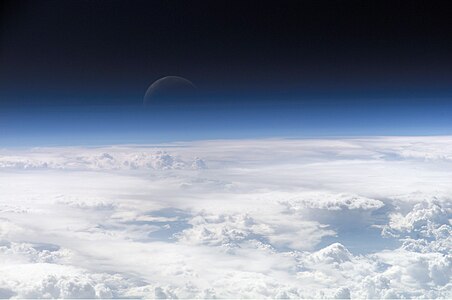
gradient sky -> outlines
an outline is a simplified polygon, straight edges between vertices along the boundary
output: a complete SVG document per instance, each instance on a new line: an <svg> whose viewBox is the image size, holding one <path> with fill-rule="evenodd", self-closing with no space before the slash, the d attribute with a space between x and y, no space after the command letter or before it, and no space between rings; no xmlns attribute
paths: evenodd
<svg viewBox="0 0 452 300"><path fill-rule="evenodd" d="M33 144L43 136L47 142L66 143L59 136L68 134L73 142L141 142L171 133L172 138L212 138L254 136L298 136L388 134L450 134L452 129L448 116L452 111L452 31L452 12L445 1L134 1L16 1L2 1L0 15L0 128L4 144ZM144 92L152 82L166 75L182 76L192 81L199 89L199 100L174 107L144 112L141 107Z"/></svg>

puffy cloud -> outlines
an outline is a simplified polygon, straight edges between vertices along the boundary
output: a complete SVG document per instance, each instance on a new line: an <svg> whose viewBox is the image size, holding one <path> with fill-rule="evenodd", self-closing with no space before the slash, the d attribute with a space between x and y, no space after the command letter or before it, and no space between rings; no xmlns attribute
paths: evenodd
<svg viewBox="0 0 452 300"><path fill-rule="evenodd" d="M274 216L261 216L253 217L248 214L222 215L199 215L191 219L189 223L193 227L183 230L178 236L179 241L187 243L201 244L213 246L219 246L227 248L234 248L239 246L242 242L250 240L264 240L270 245L277 248L286 247L294 249L310 249L320 241L323 236L334 235L334 231L328 230L316 222L312 222L299 220L296 216L286 215L279 215L275 212Z"/></svg>
<svg viewBox="0 0 452 300"><path fill-rule="evenodd" d="M197 157L190 159L184 160L167 152L151 150L146 152L138 152L128 149L121 151L115 148L85 149L80 149L74 148L69 153L67 149L61 149L55 153L53 149L40 149L30 152L22 153L22 156L12 155L0 155L0 169L17 169L21 170L34 169L86 170L118 170L143 169L160 170L183 169L204 169L208 166L201 158Z"/></svg>
<svg viewBox="0 0 452 300"><path fill-rule="evenodd" d="M91 273L85 270L68 266L43 263L36 263L34 264L27 264L17 265L13 268L0 268L3 275L0 281L0 290L5 297L32 298L101 298L124 297L124 293L136 284L119 275L112 274Z"/></svg>
<svg viewBox="0 0 452 300"><path fill-rule="evenodd" d="M310 257L314 262L333 263L342 263L348 261L350 261L352 256L350 252L343 245L339 243L334 243L312 254Z"/></svg>
<svg viewBox="0 0 452 300"><path fill-rule="evenodd" d="M382 207L385 205L382 201L361 196L342 193L335 194L324 192L308 192L304 193L300 193L296 195L290 195L287 200L281 202L290 210L297 211L305 209L339 210L344 209L348 209L353 210L357 209L362 210L374 210Z"/></svg>
<svg viewBox="0 0 452 300"><path fill-rule="evenodd" d="M386 137L361 139L203 141L152 146L129 146L14 149L2 149L0 155L0 297L35 298L236 298L444 298L452 298L451 216L452 172L450 165L452 137Z"/></svg>
<svg viewBox="0 0 452 300"><path fill-rule="evenodd" d="M416 203L409 212L405 215L399 212L393 212L390 216L389 223L383 227L382 235L391 236L398 236L403 242L402 248L409 251L415 252L430 253L432 252L449 253L452 246L452 228L450 224L450 220L452 215L452 209L451 204L447 202L441 203L429 200L420 203Z"/></svg>
<svg viewBox="0 0 452 300"><path fill-rule="evenodd" d="M439 226L445 225L449 224L449 219L452 213L452 208L442 207L441 204L430 202L422 202L414 205L413 209L409 213L404 216L399 213L391 214L391 219L387 228L389 228L399 232L404 232L417 233L427 237L434 235L434 231Z"/></svg>

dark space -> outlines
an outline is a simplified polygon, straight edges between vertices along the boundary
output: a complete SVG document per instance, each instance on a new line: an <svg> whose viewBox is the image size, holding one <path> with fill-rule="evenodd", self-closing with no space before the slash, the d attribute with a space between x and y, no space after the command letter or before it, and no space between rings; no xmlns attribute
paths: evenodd
<svg viewBox="0 0 452 300"><path fill-rule="evenodd" d="M447 1L141 1L137 0L129 1L35 1L15 0L2 2L0 20L0 103L7 106L36 105L79 105L140 104L145 90L155 80L167 75L176 75L191 79L213 102L229 101L238 95L248 101L282 101L288 97L297 101L315 101L320 98L363 98L384 97L417 98L434 97L443 99L451 96L452 62L452 12Z"/></svg>

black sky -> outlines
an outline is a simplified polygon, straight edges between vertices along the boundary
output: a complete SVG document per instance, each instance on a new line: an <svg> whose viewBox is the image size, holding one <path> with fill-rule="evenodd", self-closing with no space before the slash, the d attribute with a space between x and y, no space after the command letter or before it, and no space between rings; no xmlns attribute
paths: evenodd
<svg viewBox="0 0 452 300"><path fill-rule="evenodd" d="M50 104L139 104L146 88L154 80L166 75L178 75L188 78L204 91L216 95L244 95L255 102L263 95L276 95L285 94L318 96L334 95L339 98L352 95L367 96L451 96L452 70L452 13L447 1L306 1L200 1L76 0L31 1L12 0L2 2L0 17L0 100L3 105Z"/></svg>

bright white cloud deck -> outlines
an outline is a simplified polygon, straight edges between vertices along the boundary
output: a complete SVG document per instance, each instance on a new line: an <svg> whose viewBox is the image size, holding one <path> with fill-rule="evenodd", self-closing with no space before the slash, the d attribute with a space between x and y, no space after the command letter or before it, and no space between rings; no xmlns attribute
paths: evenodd
<svg viewBox="0 0 452 300"><path fill-rule="evenodd" d="M177 297L181 298L204 297L337 297L341 298L452 297L451 217L452 207L452 137L382 137L353 139L260 140L203 141L153 146L130 146L13 149L0 149L0 297Z"/></svg>

